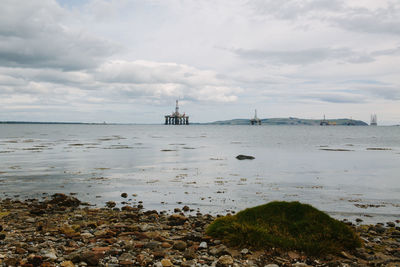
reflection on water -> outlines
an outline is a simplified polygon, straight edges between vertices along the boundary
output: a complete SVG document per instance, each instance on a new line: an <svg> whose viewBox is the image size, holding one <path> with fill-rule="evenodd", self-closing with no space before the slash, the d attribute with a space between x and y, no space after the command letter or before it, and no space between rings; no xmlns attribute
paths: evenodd
<svg viewBox="0 0 400 267"><path fill-rule="evenodd" d="M373 222L393 219L400 214L400 127L354 127L266 126L251 127L247 126L202 126L196 125L184 126L142 125L0 125L0 177L1 197L41 197L43 193L70 192L77 193L80 199L103 206L107 200L122 201L120 194L126 191L130 196L126 202L134 204L142 200L146 209L170 210L181 205L188 205L203 212L220 213L237 210L275 200L297 200L311 204L338 217L358 217ZM234 157L240 154L253 155L255 160L238 160Z"/></svg>

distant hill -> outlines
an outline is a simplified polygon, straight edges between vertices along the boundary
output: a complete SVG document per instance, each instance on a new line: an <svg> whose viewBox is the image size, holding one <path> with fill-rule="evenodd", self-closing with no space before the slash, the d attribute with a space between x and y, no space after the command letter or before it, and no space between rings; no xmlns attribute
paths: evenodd
<svg viewBox="0 0 400 267"><path fill-rule="evenodd" d="M262 125L309 125L311 126L320 125L321 120L304 119L298 118L288 117L290 118L279 118L261 119ZM329 123L329 125L340 125L344 126L344 125L367 126L368 124L362 121L358 120L354 120L343 118L345 119L337 119L327 120ZM231 119L233 120L217 121L206 124L223 125L250 125L250 119Z"/></svg>

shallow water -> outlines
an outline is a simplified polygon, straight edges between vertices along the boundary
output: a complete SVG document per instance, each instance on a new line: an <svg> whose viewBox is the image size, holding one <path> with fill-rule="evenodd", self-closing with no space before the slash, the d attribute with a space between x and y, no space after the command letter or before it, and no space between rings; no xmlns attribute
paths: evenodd
<svg viewBox="0 0 400 267"><path fill-rule="evenodd" d="M202 212L215 214L238 210L275 200L296 200L314 205L337 218L363 219L365 223L393 221L400 218L400 127L366 127L266 126L224 126L198 125L180 126L148 125L44 125L26 124L12 125L0 124L0 197L39 198L55 192L76 193L78 198L102 206L107 200L124 201L135 205L141 200L146 209L168 210L185 205ZM235 157L239 154L253 155L256 159L239 161ZM121 192L127 192L130 196L127 200L120 197Z"/></svg>

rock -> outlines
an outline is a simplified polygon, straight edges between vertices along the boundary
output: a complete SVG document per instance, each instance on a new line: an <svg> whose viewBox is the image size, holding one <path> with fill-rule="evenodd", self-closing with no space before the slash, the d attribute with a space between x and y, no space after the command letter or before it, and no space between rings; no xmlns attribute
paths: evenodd
<svg viewBox="0 0 400 267"><path fill-rule="evenodd" d="M59 265L62 267L75 267L75 265L70 261L64 261Z"/></svg>
<svg viewBox="0 0 400 267"><path fill-rule="evenodd" d="M26 219L26 222L31 223L35 223L36 219L35 221L35 218L30 217Z"/></svg>
<svg viewBox="0 0 400 267"><path fill-rule="evenodd" d="M0 240L4 240L6 236L4 233L0 233Z"/></svg>
<svg viewBox="0 0 400 267"><path fill-rule="evenodd" d="M393 222L388 222L386 223L388 227L395 227L395 223Z"/></svg>
<svg viewBox="0 0 400 267"><path fill-rule="evenodd" d="M292 251L289 251L288 254L289 258L293 260L295 259L299 259L300 257L301 256L297 253Z"/></svg>
<svg viewBox="0 0 400 267"><path fill-rule="evenodd" d="M160 247L160 242L152 241L148 242L143 246L146 248L148 248L152 250L156 248Z"/></svg>
<svg viewBox="0 0 400 267"><path fill-rule="evenodd" d="M204 241L199 244L199 249L207 249L208 245L207 246L207 242L204 242Z"/></svg>
<svg viewBox="0 0 400 267"><path fill-rule="evenodd" d="M296 262L296 263L291 266L298 267L310 267L312 266L305 264L307 263Z"/></svg>
<svg viewBox="0 0 400 267"><path fill-rule="evenodd" d="M83 253L80 258L81 260L92 266L94 266L98 265L99 261L103 256L103 255L99 253L95 253L92 251L87 251Z"/></svg>
<svg viewBox="0 0 400 267"><path fill-rule="evenodd" d="M180 213L182 211L178 208L174 208L174 212L176 213Z"/></svg>
<svg viewBox="0 0 400 267"><path fill-rule="evenodd" d="M132 255L129 253L124 253L117 259L121 262L122 261L133 261L133 255Z"/></svg>
<svg viewBox="0 0 400 267"><path fill-rule="evenodd" d="M107 203L106 201L106 206L109 208L114 208L116 205L117 204L113 201L108 201Z"/></svg>
<svg viewBox="0 0 400 267"><path fill-rule="evenodd" d="M210 254L215 256L228 255L230 254L225 245L217 245L219 246L211 247L209 250L209 252Z"/></svg>
<svg viewBox="0 0 400 267"><path fill-rule="evenodd" d="M46 259L48 259L52 261L55 261L57 259L56 252L55 250L50 250L52 251L47 251L49 252L45 253L43 257Z"/></svg>
<svg viewBox="0 0 400 267"><path fill-rule="evenodd" d="M57 194L52 195L52 199L47 203L58 205L56 206L73 207L78 207L81 203L81 201L74 197L65 195L66 194L59 193L55 193Z"/></svg>
<svg viewBox="0 0 400 267"><path fill-rule="evenodd" d="M187 217L184 216L179 214L171 214L173 215L169 216L168 221L169 219L168 225L175 226L182 225L187 221Z"/></svg>
<svg viewBox="0 0 400 267"><path fill-rule="evenodd" d="M236 159L241 160L251 160L255 159L255 157L246 155L238 155L236 158Z"/></svg>
<svg viewBox="0 0 400 267"><path fill-rule="evenodd" d="M191 247L191 248L186 249L183 256L185 257L183 258L190 259L188 260L196 258L196 254L195 249Z"/></svg>
<svg viewBox="0 0 400 267"><path fill-rule="evenodd" d="M40 266L43 261L42 257L38 255L34 255L32 254L28 256L28 262L32 264L34 266Z"/></svg>
<svg viewBox="0 0 400 267"><path fill-rule="evenodd" d="M185 206L181 209L185 212L186 212L190 210L191 209L187 206Z"/></svg>
<svg viewBox="0 0 400 267"><path fill-rule="evenodd" d="M249 252L250 251L246 248L243 249L239 252L244 255L248 254Z"/></svg>
<svg viewBox="0 0 400 267"><path fill-rule="evenodd" d="M180 251L184 251L187 247L187 246L186 242L180 240L175 242L174 243L173 249L174 248Z"/></svg>
<svg viewBox="0 0 400 267"><path fill-rule="evenodd" d="M128 194L127 193L123 193L122 192L121 197L126 198L128 197Z"/></svg>
<svg viewBox="0 0 400 267"><path fill-rule="evenodd" d="M168 267L173 266L172 262L168 259L165 259L161 260L161 263L163 267Z"/></svg>
<svg viewBox="0 0 400 267"><path fill-rule="evenodd" d="M219 258L217 262L217 266L228 266L233 265L234 262L232 257L228 255L224 255Z"/></svg>
<svg viewBox="0 0 400 267"><path fill-rule="evenodd" d="M171 244L167 242L163 242L161 245L162 248L169 248L173 246Z"/></svg>

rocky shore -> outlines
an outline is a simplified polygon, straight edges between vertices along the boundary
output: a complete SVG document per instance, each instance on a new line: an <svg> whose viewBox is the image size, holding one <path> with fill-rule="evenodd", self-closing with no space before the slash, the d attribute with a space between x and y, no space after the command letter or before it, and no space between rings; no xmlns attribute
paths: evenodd
<svg viewBox="0 0 400 267"><path fill-rule="evenodd" d="M142 206L127 206L116 208L116 203L108 202L106 208L96 208L85 206L76 198L62 194L55 194L51 198L41 201L33 199L23 201L8 199L0 200L0 266L61 266L65 267L82 266L238 266L265 266L269 267L286 266L400 266L400 227L395 222L373 225L351 225L364 242L363 247L353 251L344 251L339 255L324 255L319 258L307 256L297 251L282 251L276 248L257 252L251 248L235 248L227 246L220 240L215 240L205 234L205 228L216 218L210 215L198 213L194 214L189 207L178 207L173 215L153 210L144 210Z"/></svg>

